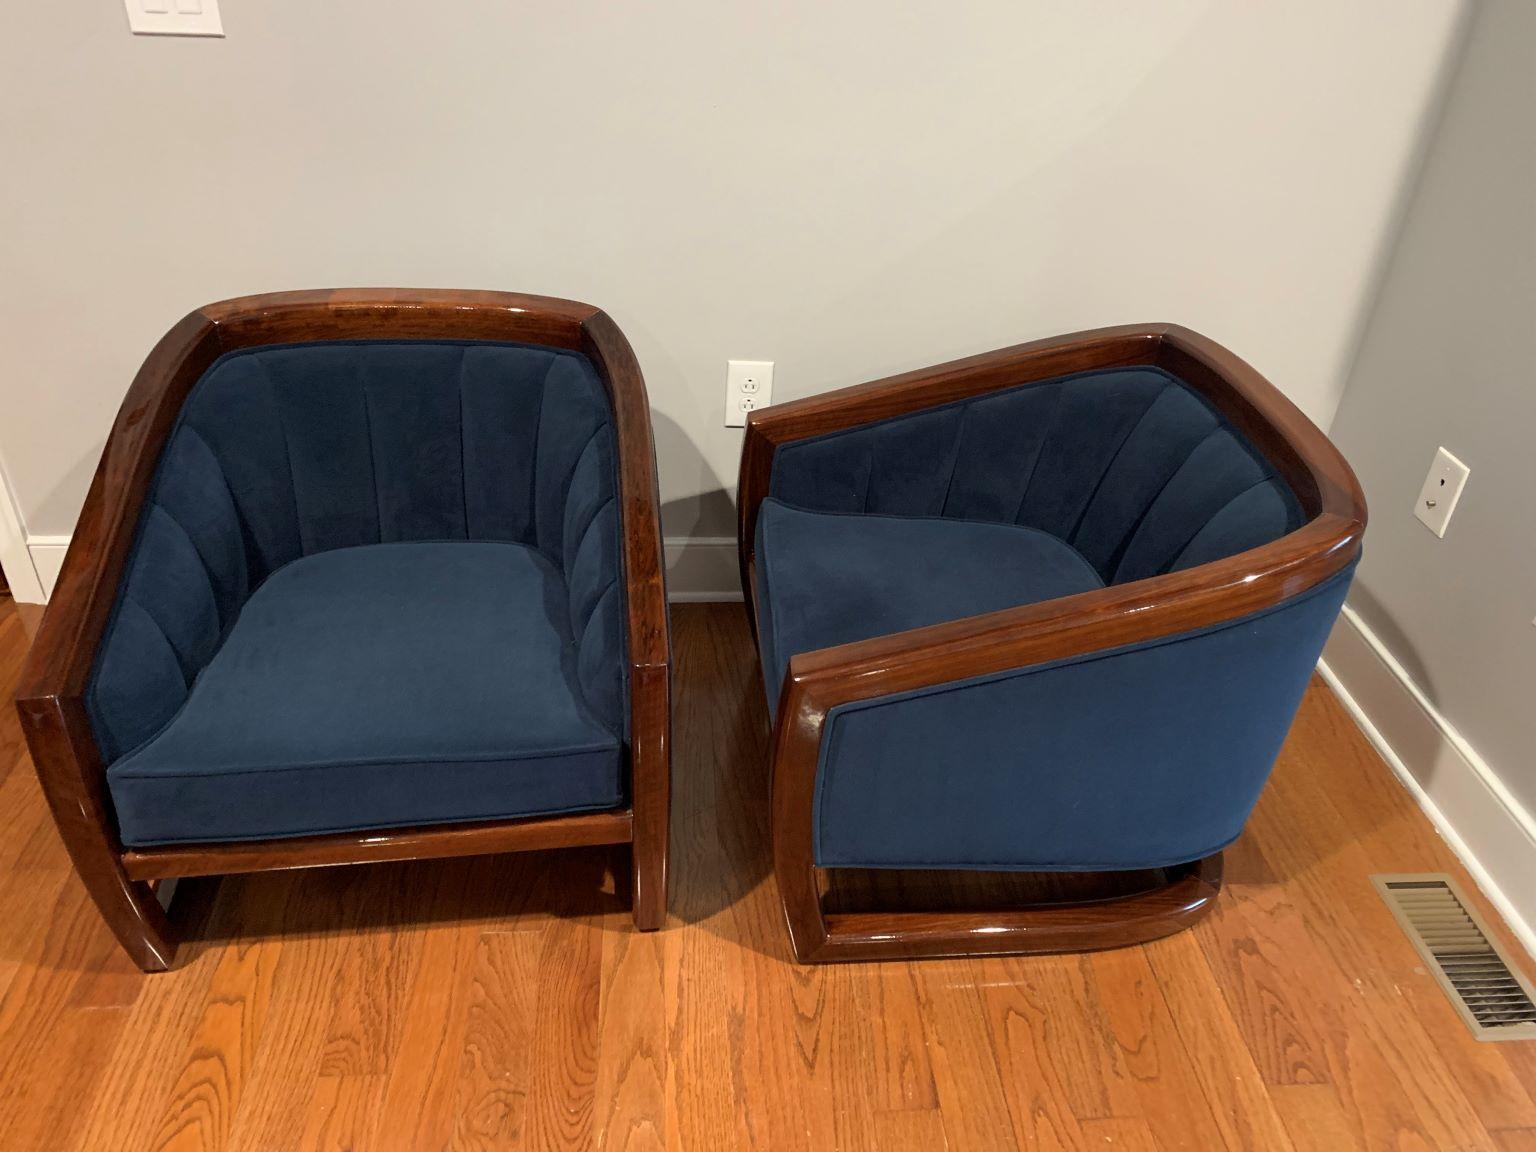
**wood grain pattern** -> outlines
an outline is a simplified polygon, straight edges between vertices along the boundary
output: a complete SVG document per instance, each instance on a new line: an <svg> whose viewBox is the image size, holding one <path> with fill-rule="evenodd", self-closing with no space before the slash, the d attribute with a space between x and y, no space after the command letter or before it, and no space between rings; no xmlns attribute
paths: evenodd
<svg viewBox="0 0 1536 1152"><path fill-rule="evenodd" d="M749 415L739 478L739 556L749 622L757 630L755 528L761 503L769 495L775 451L799 440L1079 371L1141 364L1169 370L1199 392L1264 452L1293 488L1307 522L1272 543L1193 568L1074 595L791 656L781 691L772 738L774 862L792 947L803 962L1081 949L1147 941L1184 928L1207 912L1221 883L1220 855L1169 878L1165 888L1079 908L1044 907L1031 911L828 913L813 848L815 786L828 715L839 706L1181 634L1274 606L1321 583L1357 559L1366 520L1364 496L1348 464L1317 427L1253 368L1213 341L1176 325L1114 327L1052 338L760 410Z"/></svg>
<svg viewBox="0 0 1536 1152"><path fill-rule="evenodd" d="M624 841L632 844L633 911L637 927L653 931L665 922L670 794L670 658L654 445L643 377L630 345L611 318L590 304L502 292L386 288L298 291L232 299L200 308L181 320L155 345L129 388L97 468L57 583L14 694L33 763L77 872L126 952L144 971L161 971L172 964L179 940L146 881L173 877L526 850ZM256 345L346 339L446 339L531 343L579 351L588 357L608 391L617 444L631 706L629 771L632 806L622 812L460 827L415 828L381 835L348 835L126 851L120 841L83 697L165 441L192 387L219 355Z"/></svg>
<svg viewBox="0 0 1536 1152"><path fill-rule="evenodd" d="M0 930L0 1042L0 1147L55 1152L152 1149L488 1150L560 1147L655 1149L1063 1149L1342 1152L1383 1149L1531 1149L1536 1043L1478 1044L1445 1005L1366 879L1370 871L1448 870L1474 894L1471 880L1322 685L1314 683L1249 830L1225 856L1225 882L1213 913L1180 936L1113 952L800 967L788 955L764 817L769 775L752 639L734 604L677 609L676 894L666 930L635 934L610 847L239 875L209 883L211 906L176 971L147 977L127 967L70 865L10 715L0 721ZM0 603L0 680L16 674L23 636Z"/></svg>

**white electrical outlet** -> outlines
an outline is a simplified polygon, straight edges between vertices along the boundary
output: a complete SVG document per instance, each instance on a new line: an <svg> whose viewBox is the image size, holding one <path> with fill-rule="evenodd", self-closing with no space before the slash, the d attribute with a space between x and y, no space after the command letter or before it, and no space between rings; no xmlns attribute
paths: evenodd
<svg viewBox="0 0 1536 1152"><path fill-rule="evenodd" d="M769 361L748 361L730 360L728 364L725 409L725 427L742 427L746 424L748 412L771 404L771 397L774 363Z"/></svg>
<svg viewBox="0 0 1536 1152"><path fill-rule="evenodd" d="M131 31L136 34L220 37L224 36L217 0L125 0Z"/></svg>
<svg viewBox="0 0 1536 1152"><path fill-rule="evenodd" d="M1469 475L1469 467L1444 448L1440 446L1418 497L1415 516L1439 537L1443 538Z"/></svg>

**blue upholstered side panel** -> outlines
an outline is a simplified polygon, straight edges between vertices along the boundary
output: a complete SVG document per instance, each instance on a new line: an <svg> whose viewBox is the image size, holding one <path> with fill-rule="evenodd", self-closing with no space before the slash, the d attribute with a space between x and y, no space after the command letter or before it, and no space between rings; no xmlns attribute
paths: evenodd
<svg viewBox="0 0 1536 1152"><path fill-rule="evenodd" d="M345 547L399 541L467 539L524 543L538 548L560 568L569 592L570 668L592 708L615 732L626 723L621 542L612 421L605 390L589 362L579 354L525 345L424 341L416 342L327 342L254 348L228 355L212 366L190 395L164 453L88 695L93 722L108 763L135 748L169 722L253 591L275 571L301 557Z"/></svg>
<svg viewBox="0 0 1536 1152"><path fill-rule="evenodd" d="M1188 861L1221 849L1240 832L1274 763L1352 576L1352 568L1282 605L1229 623L1169 639L832 710L818 773L814 855L821 866L1059 870L1137 869Z"/></svg>
<svg viewBox="0 0 1536 1152"><path fill-rule="evenodd" d="M770 494L787 504L815 511L944 517L1016 524L1038 529L1070 543L1092 562L1106 583L1124 582L1188 566L1193 560L1270 541L1300 525L1296 500L1266 461L1193 390L1160 369L1139 367L1096 371L1031 384L779 447L775 454ZM1219 530L1204 531L1219 516Z"/></svg>

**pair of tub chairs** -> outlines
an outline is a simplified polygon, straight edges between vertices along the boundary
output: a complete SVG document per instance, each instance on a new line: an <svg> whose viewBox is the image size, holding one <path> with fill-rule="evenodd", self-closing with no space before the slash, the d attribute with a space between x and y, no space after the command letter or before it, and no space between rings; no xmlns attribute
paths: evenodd
<svg viewBox="0 0 1536 1152"><path fill-rule="evenodd" d="M627 341L605 313L575 302L497 293L356 290L253 296L196 310L149 353L114 426L18 694L19 713L47 799L78 872L125 951L146 971L171 966L178 938L156 886L177 877L627 842L635 924L650 931L665 922L670 760L670 652L654 455L643 378ZM1238 834L1275 758L1355 565L1366 513L1350 469L1312 424L1239 359L1184 329L1141 326L1049 340L753 413L745 437L739 493L742 573L773 724L771 819L775 868L795 956L808 961L1103 947L1165 935L1207 911L1220 883L1220 849ZM985 909L827 910L821 885L832 869L1119 872L1148 878L1111 899Z"/></svg>

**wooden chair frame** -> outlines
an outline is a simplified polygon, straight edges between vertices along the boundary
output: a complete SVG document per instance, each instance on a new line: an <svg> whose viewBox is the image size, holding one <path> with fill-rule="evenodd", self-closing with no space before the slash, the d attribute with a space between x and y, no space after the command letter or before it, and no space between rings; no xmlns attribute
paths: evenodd
<svg viewBox="0 0 1536 1152"><path fill-rule="evenodd" d="M153 882L177 877L621 843L631 844L633 916L640 930L657 930L665 921L670 789L670 652L655 462L649 409L642 374L626 337L605 313L585 303L498 292L387 289L345 289L279 293L228 300L193 311L160 339L135 377L106 444L48 609L30 653L16 697L20 719L44 793L75 866L106 921L132 959L145 971L164 970L174 961L178 934L153 890ZM189 391L218 357L233 350L269 344L350 339L445 339L523 342L579 351L590 359L607 389L615 419L626 584L631 736L631 806L598 813L243 842L126 849L120 841L100 755L86 712L85 692L158 460Z"/></svg>
<svg viewBox="0 0 1536 1152"><path fill-rule="evenodd" d="M747 425L739 478L739 551L748 614L756 633L755 531L760 504L768 496L774 453L778 446L971 397L1086 370L1139 365L1159 366L1194 387L1263 452L1294 490L1307 520L1300 528L1267 545L1192 569L793 656L782 688L772 744L772 835L774 866L795 955L802 962L1078 950L1142 942L1177 931L1208 912L1221 884L1221 854L1169 871L1163 888L1116 900L991 912L826 912L812 844L814 787L827 714L837 706L1179 634L1267 608L1323 582L1357 558L1366 521L1365 500L1352 470L1320 430L1253 368L1211 340L1177 325L1111 327L1034 342L753 412Z"/></svg>

